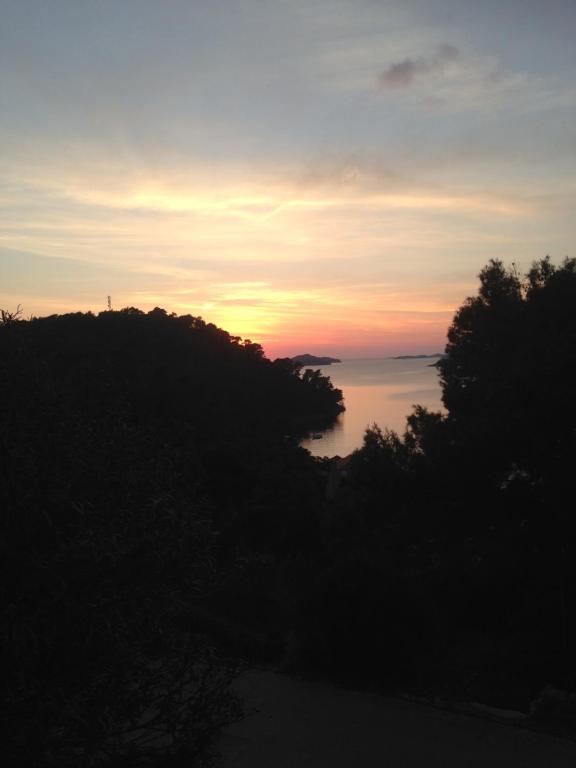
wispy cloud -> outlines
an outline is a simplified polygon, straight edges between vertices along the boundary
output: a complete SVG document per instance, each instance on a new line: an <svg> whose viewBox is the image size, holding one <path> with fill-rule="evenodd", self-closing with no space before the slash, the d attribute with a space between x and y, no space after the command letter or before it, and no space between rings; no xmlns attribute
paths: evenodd
<svg viewBox="0 0 576 768"><path fill-rule="evenodd" d="M442 44L430 55L423 57L407 58L391 63L379 76L378 81L381 88L406 88L411 86L416 80L429 74L441 72L460 57L460 51L456 46L449 44Z"/></svg>

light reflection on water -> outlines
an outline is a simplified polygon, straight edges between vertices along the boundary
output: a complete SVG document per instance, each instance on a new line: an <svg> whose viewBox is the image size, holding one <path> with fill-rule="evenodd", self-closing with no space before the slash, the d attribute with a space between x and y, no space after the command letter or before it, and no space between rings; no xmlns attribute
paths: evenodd
<svg viewBox="0 0 576 768"><path fill-rule="evenodd" d="M346 409L333 428L324 433L321 439L308 439L301 443L315 456L344 456L361 446L365 429L375 423L383 429L387 427L401 433L405 430L406 418L412 411L412 405L423 405L432 410L442 410L441 392L437 368L431 365L436 359L397 360L386 358L374 359L353 359L329 366L317 366L326 375L330 376L334 386L343 390Z"/></svg>

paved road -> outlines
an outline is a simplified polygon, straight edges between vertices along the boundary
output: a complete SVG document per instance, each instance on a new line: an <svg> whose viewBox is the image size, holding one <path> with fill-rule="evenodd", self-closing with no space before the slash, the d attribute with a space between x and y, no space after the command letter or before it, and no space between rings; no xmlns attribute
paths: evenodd
<svg viewBox="0 0 576 768"><path fill-rule="evenodd" d="M316 683L303 682L272 672L252 672L239 678L236 687L254 712L241 722L229 727L225 732L221 744L222 768L411 768L415 766L427 768L576 768L576 744L514 727L438 710L425 706L368 693L347 691Z"/></svg>

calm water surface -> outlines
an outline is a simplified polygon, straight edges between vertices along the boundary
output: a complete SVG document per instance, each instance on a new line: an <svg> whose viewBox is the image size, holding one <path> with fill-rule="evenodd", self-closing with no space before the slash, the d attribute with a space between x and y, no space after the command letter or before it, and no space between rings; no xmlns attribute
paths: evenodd
<svg viewBox="0 0 576 768"><path fill-rule="evenodd" d="M367 426L377 423L382 429L386 427L402 433L405 428L406 417L411 413L413 404L423 405L433 410L442 410L441 393L437 368L430 365L438 359L395 360L388 358L372 359L351 359L328 366L315 366L331 379L335 387L343 390L346 409L333 428L323 434L321 439L304 440L302 444L315 456L345 456L362 445L364 432Z"/></svg>

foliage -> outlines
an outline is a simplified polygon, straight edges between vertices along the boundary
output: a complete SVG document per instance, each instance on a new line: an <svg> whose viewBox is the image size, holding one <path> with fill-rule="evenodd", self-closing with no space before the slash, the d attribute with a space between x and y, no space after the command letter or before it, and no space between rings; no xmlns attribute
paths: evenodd
<svg viewBox="0 0 576 768"><path fill-rule="evenodd" d="M13 766L172 765L184 759L193 765L206 759L220 727L238 715L238 706L228 687L236 666L217 650L201 608L227 583L238 578L238 547L249 561L254 550L286 546L281 542L294 536L289 527L275 545L272 535L258 538L255 499L270 517L270 486L265 477L296 461L304 482L313 461L294 445L294 438L312 428L318 415L329 420L341 409L341 394L316 376L306 380L295 366L267 361L258 345L235 338L196 317L126 311L68 315L22 321L13 313L4 313L0 333L0 476L2 587L0 630L3 646L3 754Z"/></svg>
<svg viewBox="0 0 576 768"><path fill-rule="evenodd" d="M267 360L260 349L196 318L128 310L25 321L7 312L0 328L0 462L4 607L1 626L7 661L4 707L10 727L4 743L21 765L167 764L180 758L204 760L221 724L235 715L235 703L228 690L231 657L267 663L283 657L289 670L370 685L424 689L510 707L527 707L544 683L576 687L576 671L569 651L576 631L576 527L568 504L576 445L572 370L576 347L576 260L557 266L543 258L524 276L494 260L481 271L479 291L456 311L440 366L445 414L415 406L403 435L372 425L361 449L344 460L315 460L297 444L300 437L331 422L342 409L342 394L318 371L304 370L290 359ZM143 724L135 739L117 733Z"/></svg>
<svg viewBox="0 0 576 768"><path fill-rule="evenodd" d="M571 469L576 458L576 420L573 404L573 361L576 355L576 259L556 266L547 258L535 263L525 276L495 260L481 271L478 295L467 299L456 313L449 331L445 357L439 363L446 414L434 413L416 405L402 436L374 425L366 431L363 447L332 470L340 475L322 539L323 545L308 568L308 592L295 615L296 632L291 645L290 662L296 669L382 685L421 687L510 707L526 707L544 683L576 687L576 670L569 650L576 634L576 528L567 499L572 498Z"/></svg>
<svg viewBox="0 0 576 768"><path fill-rule="evenodd" d="M177 754L200 757L219 727L233 715L234 703L225 689L233 671L216 659L203 638L179 630L178 619L186 600L210 587L210 523L199 502L190 502L178 486L174 456L167 448L157 454L152 434L125 424L120 417L97 422L69 413L40 385L35 403L27 386L21 404L2 391L3 424L10 427L2 433L2 589L3 691L4 753L14 765L97 765L123 757L128 765ZM5 371L4 385L18 385ZM15 411L26 408L26 419Z"/></svg>
<svg viewBox="0 0 576 768"><path fill-rule="evenodd" d="M492 261L480 274L479 296L467 300L457 313L449 330L446 357L439 362L443 389L443 399L458 440L477 453L490 454L489 465L504 474L514 469L529 473L536 482L549 474L552 465L573 448L576 425L572 403L571 369L576 348L576 316L571 308L576 294L576 259L567 259L558 268L547 258L534 264L522 280L513 268L506 270L500 261Z"/></svg>

